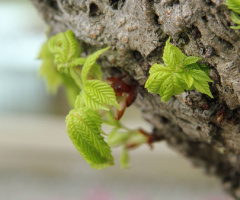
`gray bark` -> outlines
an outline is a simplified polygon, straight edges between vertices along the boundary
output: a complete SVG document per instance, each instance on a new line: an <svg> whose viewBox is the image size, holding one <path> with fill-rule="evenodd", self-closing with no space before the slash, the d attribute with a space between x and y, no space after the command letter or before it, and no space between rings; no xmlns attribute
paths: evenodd
<svg viewBox="0 0 240 200"><path fill-rule="evenodd" d="M239 71L240 67L239 51L240 45L240 31L230 29L231 24L230 13L223 0L32 0L42 17L51 28L50 35L71 29L84 47L86 53L91 53L93 49L111 46L111 50L100 61L106 73L115 74L117 70L109 70L114 67L131 75L139 84L138 89L139 93L136 103L142 111L144 118L154 125L154 134L164 139L173 147L190 159L194 164L203 168L209 173L219 176L224 184L224 188L230 192L236 199L240 199L240 75ZM203 58L203 62L210 67L210 76L214 81L211 85L214 100L196 91L190 91L174 97L168 103L162 103L159 95L148 93L143 85L147 79L149 67L156 62L162 63L161 59L165 43L170 35L175 46L179 47L187 56L198 56ZM220 116L224 118L220 124Z"/></svg>

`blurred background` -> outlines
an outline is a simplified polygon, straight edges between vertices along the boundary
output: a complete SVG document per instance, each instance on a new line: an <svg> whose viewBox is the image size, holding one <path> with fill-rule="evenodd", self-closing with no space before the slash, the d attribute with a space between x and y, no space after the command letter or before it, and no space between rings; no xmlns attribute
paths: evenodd
<svg viewBox="0 0 240 200"><path fill-rule="evenodd" d="M37 58L40 48L45 39L45 32L46 26L31 3L26 0L0 0L0 200L108 200L219 200L230 200L231 198L222 192L220 182L215 178L207 176L199 169L194 168L187 160L167 147L165 143L155 143L153 151L146 145L131 152L131 169L122 170L118 162L120 150L115 148L113 152L116 158L116 166L99 171L91 169L85 162L75 149L67 135L65 127L65 118L69 109L62 90L54 97L47 94L45 82L39 78L38 73L40 62ZM136 108L132 107L128 111L123 119L125 124L130 127L143 127L150 132L152 127L141 119L141 115Z"/></svg>

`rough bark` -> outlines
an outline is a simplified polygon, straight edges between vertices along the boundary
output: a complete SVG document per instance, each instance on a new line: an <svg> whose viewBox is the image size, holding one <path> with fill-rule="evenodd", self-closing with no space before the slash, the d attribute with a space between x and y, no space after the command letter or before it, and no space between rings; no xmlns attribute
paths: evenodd
<svg viewBox="0 0 240 200"><path fill-rule="evenodd" d="M222 179L224 186L236 199L240 199L240 75L239 71L240 67L239 51L240 45L240 31L230 29L231 24L230 13L223 0L31 0L50 27L50 35L70 29L73 31L88 53L93 49L111 46L112 48L104 58L100 59L106 73L118 73L116 69L129 73L139 84L139 94L136 103L143 112L143 117L155 126L154 134L166 139L171 146L192 160L196 165L204 168L207 172L217 175ZM196 91L190 91L174 97L167 103L162 103L159 95L148 93L143 85L147 79L149 67L156 62L161 62L164 45L170 35L173 43L181 49L187 56L198 56L203 58L203 62L210 67L210 77L215 81L210 85L214 100Z"/></svg>

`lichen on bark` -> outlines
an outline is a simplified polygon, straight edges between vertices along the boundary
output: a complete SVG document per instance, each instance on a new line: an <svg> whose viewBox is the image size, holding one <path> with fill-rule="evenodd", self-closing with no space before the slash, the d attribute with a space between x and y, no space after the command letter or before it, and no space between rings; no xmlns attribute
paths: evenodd
<svg viewBox="0 0 240 200"><path fill-rule="evenodd" d="M111 49L105 57L99 60L106 73L118 73L116 68L131 75L139 83L139 95L136 103L143 113L143 117L155 126L153 133L165 139L174 148L192 160L194 164L205 168L207 172L218 176L222 179L224 186L236 199L240 199L240 72L240 61L239 57L240 43L240 31L231 29L230 26L234 25L230 18L230 12L223 0L31 0L43 18L50 27L50 35L70 29L74 32L79 41L83 45L86 55L95 49L111 45ZM210 77L215 81L210 85L214 100L196 91L185 92L178 96L173 97L168 103L163 103L158 95L148 93L144 87L150 66L157 62L162 64L162 56L164 45L169 36L171 36L173 44L180 48L187 56L195 56L202 57L205 64L210 67Z"/></svg>

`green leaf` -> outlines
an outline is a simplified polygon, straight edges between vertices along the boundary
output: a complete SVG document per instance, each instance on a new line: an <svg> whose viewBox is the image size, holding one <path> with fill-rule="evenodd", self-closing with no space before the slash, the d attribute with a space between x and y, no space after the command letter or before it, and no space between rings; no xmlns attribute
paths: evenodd
<svg viewBox="0 0 240 200"><path fill-rule="evenodd" d="M71 76L80 89L84 88L83 87L81 79L81 73L80 69L74 68L76 69L70 68L69 67L69 71Z"/></svg>
<svg viewBox="0 0 240 200"><path fill-rule="evenodd" d="M194 81L190 74L188 73L182 73L183 80L184 80L188 87L189 88L191 88L192 84L193 86L193 81Z"/></svg>
<svg viewBox="0 0 240 200"><path fill-rule="evenodd" d="M127 150L126 146L124 146L123 149L120 160L121 166L124 170L125 169L129 167L129 154Z"/></svg>
<svg viewBox="0 0 240 200"><path fill-rule="evenodd" d="M164 63L167 67L171 65L171 63L170 65L172 58L171 60L172 56L172 51L170 41L170 36L169 38L166 42L164 49L163 55L163 59Z"/></svg>
<svg viewBox="0 0 240 200"><path fill-rule="evenodd" d="M181 86L180 82L179 77L174 74L173 74L170 76L162 83L159 93L161 95L161 99L163 102L167 102L173 95L178 95L184 92L184 88Z"/></svg>
<svg viewBox="0 0 240 200"><path fill-rule="evenodd" d="M108 140L107 139L108 144L112 147L116 147L122 145L128 140L130 136L129 132L119 130L118 126L117 128L114 128L109 135Z"/></svg>
<svg viewBox="0 0 240 200"><path fill-rule="evenodd" d="M102 73L101 66L96 63L95 63L90 70L88 74L88 79L95 79L102 80L103 76Z"/></svg>
<svg viewBox="0 0 240 200"><path fill-rule="evenodd" d="M44 77L46 80L49 92L55 95L58 89L63 83L62 77L61 76L57 70L57 68L53 61L54 60L54 56L49 50L48 45L46 42L42 47L40 52L39 57L42 61L42 65L40 66L39 73L40 77Z"/></svg>
<svg viewBox="0 0 240 200"><path fill-rule="evenodd" d="M97 112L92 110L88 108L81 108L76 110L72 110L69 114L66 119L67 131L70 138L72 142L76 148L86 161L95 169L101 169L113 165L113 159L110 148L103 138L100 133L101 123L101 117Z"/></svg>
<svg viewBox="0 0 240 200"><path fill-rule="evenodd" d="M149 77L145 85L145 88L147 88L149 92L154 93L159 93L160 88L162 84L171 74L172 73L165 72L159 71L161 72L157 72L149 76Z"/></svg>
<svg viewBox="0 0 240 200"><path fill-rule="evenodd" d="M203 58L197 57L192 56L190 57L185 58L185 59L183 63L184 68L185 67L189 65L197 63L198 61L202 59Z"/></svg>
<svg viewBox="0 0 240 200"><path fill-rule="evenodd" d="M84 107L85 107L85 103L83 95L84 95L83 92L84 91L80 92L80 93L76 98L74 107L77 109Z"/></svg>
<svg viewBox="0 0 240 200"><path fill-rule="evenodd" d="M73 59L69 64L69 67L73 68L71 67L73 67L85 65L83 64L86 62L86 58L77 58Z"/></svg>
<svg viewBox="0 0 240 200"><path fill-rule="evenodd" d="M77 96L80 92L81 91L80 89L73 79L66 74L61 74L61 75L67 98L68 101L70 106L73 107L74 107L75 101Z"/></svg>
<svg viewBox="0 0 240 200"><path fill-rule="evenodd" d="M209 82L204 81L200 81L195 79L194 80L193 84L196 89L200 92L206 94L212 98L213 98L213 94L212 96L208 83Z"/></svg>
<svg viewBox="0 0 240 200"><path fill-rule="evenodd" d="M82 51L80 46L78 42L75 38L73 32L70 30L69 30L64 33L60 33L54 36L49 40L49 45L48 43L49 49L54 55L55 56L54 61L54 63L58 66L59 70L61 68L73 67L73 63L70 63L76 59L76 58L80 57Z"/></svg>
<svg viewBox="0 0 240 200"><path fill-rule="evenodd" d="M111 86L106 83L99 80L87 80L85 84L84 90L84 94L83 96L86 106L92 109L97 110L101 109L108 110L110 109L107 106L107 105L112 106L116 106L119 110L120 108L120 107L116 99L115 93Z"/></svg>
<svg viewBox="0 0 240 200"><path fill-rule="evenodd" d="M239 14L240 14L240 1L238 0L226 0L226 4L228 7L230 9Z"/></svg>
<svg viewBox="0 0 240 200"><path fill-rule="evenodd" d="M121 127L121 125L119 121L115 119L115 118L112 112L110 110L105 116L106 120L103 121L103 123L107 124L107 125L116 127L118 127L116 128Z"/></svg>
<svg viewBox="0 0 240 200"><path fill-rule="evenodd" d="M163 58L164 64L167 65L165 66L170 68L174 71L179 69L178 68L182 66L183 61L186 56L181 52L181 50L170 43L170 36L169 38L166 42L164 49Z"/></svg>
<svg viewBox="0 0 240 200"><path fill-rule="evenodd" d="M231 18L233 22L239 25L240 23L240 18L239 14L235 13L236 12L231 12Z"/></svg>
<svg viewBox="0 0 240 200"><path fill-rule="evenodd" d="M103 53L109 49L111 47L109 47L99 50L92 54L88 56L88 59L87 57L86 61L83 66L82 71L82 79L84 85L87 79L88 75L88 74L91 68L95 63L98 57Z"/></svg>
<svg viewBox="0 0 240 200"><path fill-rule="evenodd" d="M192 69L194 70L189 71L189 75L194 79L200 81L213 82L204 71L200 70Z"/></svg>

